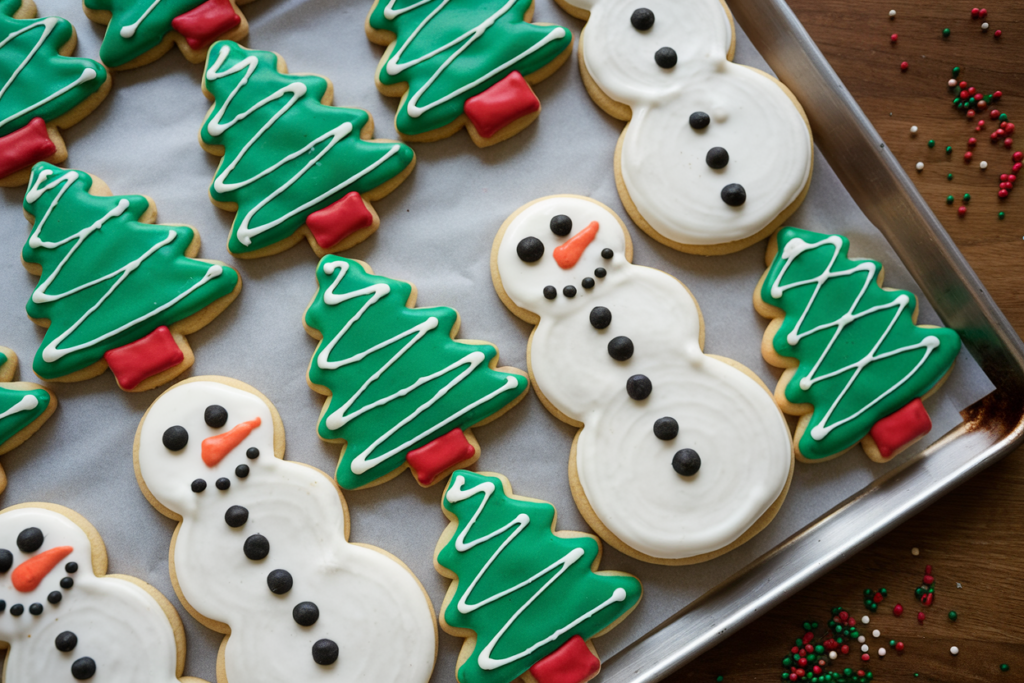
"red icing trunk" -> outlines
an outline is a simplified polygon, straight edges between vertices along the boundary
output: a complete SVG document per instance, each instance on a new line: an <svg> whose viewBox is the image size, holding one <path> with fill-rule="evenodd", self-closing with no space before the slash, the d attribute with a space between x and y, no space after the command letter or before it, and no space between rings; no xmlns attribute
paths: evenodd
<svg viewBox="0 0 1024 683"><path fill-rule="evenodd" d="M373 216L363 202L359 193L353 191L326 207L309 215L306 219L306 223L318 245L326 249L335 245L350 235L373 224Z"/></svg>
<svg viewBox="0 0 1024 683"><path fill-rule="evenodd" d="M187 12L176 17L172 21L172 28L186 38L187 44L195 50L205 46L218 37L238 26L241 22L241 18L235 11L229 0L208 0L204 3Z"/></svg>
<svg viewBox="0 0 1024 683"><path fill-rule="evenodd" d="M56 146L49 137L45 121L37 116L22 128L7 135L0 137L0 178L4 177L26 168L53 155L57 151Z"/></svg>
<svg viewBox="0 0 1024 683"><path fill-rule="evenodd" d="M106 352L104 358L115 375L122 389L130 390L146 379L171 368L183 362L184 355L166 326L161 326L139 340Z"/></svg>
<svg viewBox="0 0 1024 683"><path fill-rule="evenodd" d="M601 666L600 661L589 649L581 637L576 635L552 653L534 664L529 671L539 683L581 683L589 680L599 672Z"/></svg>
<svg viewBox="0 0 1024 683"><path fill-rule="evenodd" d="M437 475L458 464L473 457L475 453L474 447L469 443L461 429L457 428L421 447L409 452L407 456L407 462L420 483L424 485L429 485Z"/></svg>
<svg viewBox="0 0 1024 683"><path fill-rule="evenodd" d="M882 456L888 457L899 448L930 431L932 423L919 397L894 413L880 420L871 428L870 435L875 441Z"/></svg>
<svg viewBox="0 0 1024 683"><path fill-rule="evenodd" d="M480 94L468 99L464 106L464 111L470 121L482 137L489 138L506 126L524 116L539 111L541 105L539 100L533 92L530 86L519 72L515 71Z"/></svg>

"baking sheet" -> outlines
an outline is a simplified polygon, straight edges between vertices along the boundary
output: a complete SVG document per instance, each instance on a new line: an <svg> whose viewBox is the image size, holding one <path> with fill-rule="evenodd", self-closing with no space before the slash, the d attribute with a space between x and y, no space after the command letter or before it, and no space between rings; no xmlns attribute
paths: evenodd
<svg viewBox="0 0 1024 683"><path fill-rule="evenodd" d="M417 144L418 168L396 192L376 204L383 225L376 235L344 255L368 261L378 274L409 280L419 288L419 305L451 305L462 313L461 336L496 343L503 363L523 368L529 327L508 313L490 287L489 248L500 223L521 204L549 193L589 194L615 209L631 228L636 263L664 269L685 281L700 303L706 322L706 351L740 360L774 387L779 372L762 362L758 348L766 322L753 311L750 297L763 269L763 244L731 256L708 259L676 253L657 245L629 222L616 194L611 159L621 126L592 104L580 81L574 54L570 63L535 88L545 108L539 120L510 142L479 151L464 132L439 143ZM314 433L322 399L307 388L304 372L316 343L303 332L301 314L315 292L314 255L304 243L276 257L249 262L231 258L225 247L231 215L210 205L206 191L218 160L200 149L196 134L209 104L200 91L201 66L188 64L175 49L152 66L114 75L114 90L97 112L66 133L70 165L103 178L115 193L143 193L155 199L161 222L193 224L204 238L199 257L225 260L243 273L243 293L214 323L190 337L197 363L186 375L223 374L248 382L266 394L280 411L288 433L287 457L333 472L338 448L319 441ZM156 512L139 492L132 467L131 444L140 417L159 391L134 396L118 391L109 373L87 382L55 386L61 407L37 436L2 459L10 481L1 505L37 500L63 504L84 514L107 542L111 572L133 574L155 585L178 606L189 638L185 674L213 680L219 636L201 626L177 605L167 574L167 549L174 524ZM642 578L646 594L632 617L596 643L605 659L671 616L688 603L892 467L874 464L855 450L841 459L817 465L798 465L791 491L777 519L750 543L718 560L685 569L640 564L607 547L601 567L629 571ZM281 52L293 72L318 72L335 82L335 103L360 106L373 113L379 137L393 137L394 100L377 94L372 75L382 50L365 39L362 26L370 2L260 0L244 8L252 26L249 46ZM532 394L503 418L475 431L484 451L478 468L503 472L519 494L552 501L560 512L559 528L587 530L571 499L565 469L574 430L555 420ZM432 551L446 521L438 505L443 486L421 489L407 473L382 487L346 494L352 517L352 540L381 546L399 556L417 574L439 609L447 584L432 568ZM38 280L22 269L18 256L29 231L20 208L23 189L3 189L0 215L0 342L15 349L22 360L21 379L33 380L29 367L43 332L24 317L24 304ZM809 195L790 223L809 229L846 232L853 242L850 255L876 258L886 264L886 286L918 290L883 238L862 215L819 154ZM916 451L960 422L958 411L989 392L992 386L964 351L948 383L927 404L936 426ZM96 56L103 28L86 20L77 2L38 0L40 12L71 18L79 33L78 56ZM434 681L453 681L455 657L462 641L442 633ZM578 37L581 23L563 13L549 0L536 0L536 21L562 23ZM767 68L743 35L738 36L737 62ZM939 322L923 297L920 323Z"/></svg>

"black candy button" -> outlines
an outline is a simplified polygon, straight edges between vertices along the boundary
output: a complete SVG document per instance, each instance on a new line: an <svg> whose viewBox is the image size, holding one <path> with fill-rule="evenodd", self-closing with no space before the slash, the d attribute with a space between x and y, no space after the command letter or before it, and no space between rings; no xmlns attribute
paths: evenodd
<svg viewBox="0 0 1024 683"><path fill-rule="evenodd" d="M673 469L679 474L683 476L692 476L699 471L701 464L701 460L699 455L694 450L686 448L679 451L674 454L672 462Z"/></svg>
<svg viewBox="0 0 1024 683"><path fill-rule="evenodd" d="M632 375L627 381L626 386L627 393L631 398L638 401L643 400L649 397L653 388L650 379L643 375Z"/></svg>
<svg viewBox="0 0 1024 683"><path fill-rule="evenodd" d="M163 445L168 449L172 451L180 451L187 445L189 437L187 431L183 426L172 426L165 430L162 439Z"/></svg>
<svg viewBox="0 0 1024 683"><path fill-rule="evenodd" d="M594 274L597 278L604 278L607 274L606 268L599 267L595 269Z"/></svg>
<svg viewBox="0 0 1024 683"><path fill-rule="evenodd" d="M317 606L313 603L308 601L297 604L293 609L293 618L298 625L303 626L311 626L316 623L319 617L319 611Z"/></svg>
<svg viewBox="0 0 1024 683"><path fill-rule="evenodd" d="M663 47L658 50L655 55L656 64L663 69L668 69L673 68L676 64L678 59L675 50L669 47Z"/></svg>
<svg viewBox="0 0 1024 683"><path fill-rule="evenodd" d="M60 582L60 587L64 589L68 589L72 588L74 584L74 580L70 577L63 577Z"/></svg>
<svg viewBox="0 0 1024 683"><path fill-rule="evenodd" d="M742 185L733 183L725 186L721 192L721 197L724 202L730 206L738 207L745 203L746 197L745 190Z"/></svg>
<svg viewBox="0 0 1024 683"><path fill-rule="evenodd" d="M10 569L13 564L13 555L10 550L0 549L0 573L5 573L10 570Z"/></svg>
<svg viewBox="0 0 1024 683"><path fill-rule="evenodd" d="M604 248L601 253L602 258L609 260L613 258L614 253L612 249L608 248Z"/></svg>
<svg viewBox="0 0 1024 683"><path fill-rule="evenodd" d="M0 600L0 614L2 614L6 609L6 601L1 599Z"/></svg>
<svg viewBox="0 0 1024 683"><path fill-rule="evenodd" d="M538 238L530 236L523 239L517 244L517 255L522 261L530 263L538 261L544 255L544 244Z"/></svg>
<svg viewBox="0 0 1024 683"><path fill-rule="evenodd" d="M544 287L543 292L544 297L549 300L554 300L557 296L557 289L553 286L549 285Z"/></svg>
<svg viewBox="0 0 1024 683"><path fill-rule="evenodd" d="M10 614L13 616L21 616L24 612L24 606L21 604L13 604L10 609Z"/></svg>
<svg viewBox="0 0 1024 683"><path fill-rule="evenodd" d="M235 475L239 478L246 478L249 474L250 470L249 465L241 464L236 467L235 471Z"/></svg>
<svg viewBox="0 0 1024 683"><path fill-rule="evenodd" d="M19 549L25 553L31 553L36 551L42 546L44 539L43 533L38 527L30 527L21 531L18 536L16 542Z"/></svg>
<svg viewBox="0 0 1024 683"><path fill-rule="evenodd" d="M698 111L692 113L689 118L689 125L696 130L701 130L706 128L710 123L710 116L704 112Z"/></svg>
<svg viewBox="0 0 1024 683"><path fill-rule="evenodd" d="M191 484L191 490L195 493L200 493L204 491L207 487L207 482L203 479L199 478L194 480Z"/></svg>
<svg viewBox="0 0 1024 683"><path fill-rule="evenodd" d="M595 283L594 279L590 277L587 277L582 280L582 287L585 289L590 289L594 287Z"/></svg>
<svg viewBox="0 0 1024 683"><path fill-rule="evenodd" d="M563 288L563 295L568 298L572 298L576 296L577 291L575 287L571 285L568 285Z"/></svg>
<svg viewBox="0 0 1024 683"><path fill-rule="evenodd" d="M257 459L259 457L260 453L259 449L255 447L249 447L246 452L246 457L251 460Z"/></svg>
<svg viewBox="0 0 1024 683"><path fill-rule="evenodd" d="M609 355L615 360L620 361L624 361L630 359L634 352L634 347L633 343L628 337L622 336L618 336L609 341L607 347Z"/></svg>
<svg viewBox="0 0 1024 683"><path fill-rule="evenodd" d="M655 19L654 13L650 9L644 8L639 8L632 13L630 21L633 27L639 31L647 31L654 25Z"/></svg>
<svg viewBox="0 0 1024 683"><path fill-rule="evenodd" d="M89 657L84 657L77 660L73 663L71 668L72 676L77 680L88 680L96 673L96 665L94 660Z"/></svg>
<svg viewBox="0 0 1024 683"><path fill-rule="evenodd" d="M243 525L248 521L249 511L244 507L236 505L232 505L225 513L225 521L231 528L237 528Z"/></svg>
<svg viewBox="0 0 1024 683"><path fill-rule="evenodd" d="M610 325L612 318L611 312L608 308L601 306L597 306L592 309L589 319L592 326L597 329L605 329Z"/></svg>
<svg viewBox="0 0 1024 683"><path fill-rule="evenodd" d="M78 638L73 632L65 631L57 635L55 642L56 649L62 652L70 652L76 647Z"/></svg>
<svg viewBox="0 0 1024 683"><path fill-rule="evenodd" d="M323 666L327 666L333 664L337 661L339 654L339 650L338 646L334 641L327 639L322 639L313 644L312 651L312 655L315 663Z"/></svg>
<svg viewBox="0 0 1024 683"><path fill-rule="evenodd" d="M244 543L243 550L247 558L254 561L258 561L266 558L269 553L270 547L269 540L261 534L253 534L247 538Z"/></svg>
<svg viewBox="0 0 1024 683"><path fill-rule="evenodd" d="M706 159L706 163L710 168L718 170L726 167L729 161L729 154L723 147L713 147L707 152Z"/></svg>
<svg viewBox="0 0 1024 683"><path fill-rule="evenodd" d="M30 614L37 616L42 614L44 608L41 603L32 603L29 608Z"/></svg>
<svg viewBox="0 0 1024 683"><path fill-rule="evenodd" d="M550 222L550 229L555 235L564 237L570 234L572 227L572 221L567 215L555 215Z"/></svg>
<svg viewBox="0 0 1024 683"><path fill-rule="evenodd" d="M77 572L78 566L77 562L68 562L65 566L65 572L72 574Z"/></svg>
<svg viewBox="0 0 1024 683"><path fill-rule="evenodd" d="M679 427L677 421L670 417L658 418L654 424L654 434L658 439L666 441L674 439L678 435Z"/></svg>
<svg viewBox="0 0 1024 683"><path fill-rule="evenodd" d="M272 593L280 595L285 594L291 590L293 583L292 576L286 570L280 569L275 569L268 574L267 583Z"/></svg>
<svg viewBox="0 0 1024 683"><path fill-rule="evenodd" d="M62 594L58 591L51 591L47 597L47 601L51 604L57 604L61 602L62 598Z"/></svg>
<svg viewBox="0 0 1024 683"><path fill-rule="evenodd" d="M223 491L229 489L231 484L230 480L224 477L216 479L215 485L217 489Z"/></svg>
<svg viewBox="0 0 1024 683"><path fill-rule="evenodd" d="M209 405L204 412L204 419L207 425L213 428L218 428L223 427L226 423L228 418L228 414L225 408L219 405Z"/></svg>

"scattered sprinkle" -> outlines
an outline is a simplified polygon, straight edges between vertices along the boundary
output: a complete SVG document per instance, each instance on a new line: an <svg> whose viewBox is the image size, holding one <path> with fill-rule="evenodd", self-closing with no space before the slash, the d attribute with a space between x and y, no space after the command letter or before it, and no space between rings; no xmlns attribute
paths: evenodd
<svg viewBox="0 0 1024 683"><path fill-rule="evenodd" d="M1001 664L999 668L1003 672L1007 672L1009 669L1009 665L1004 663L1005 664Z"/></svg>
<svg viewBox="0 0 1024 683"><path fill-rule="evenodd" d="M902 615L903 611L903 606L897 602L893 609L893 614L898 617ZM952 203L952 195L948 199L949 203Z"/></svg>
<svg viewBox="0 0 1024 683"><path fill-rule="evenodd" d="M952 646L950 649L950 654L954 656L958 655L959 653L959 648L956 646Z"/></svg>
<svg viewBox="0 0 1024 683"><path fill-rule="evenodd" d="M954 180L953 179L953 175L952 173L948 173L947 175L947 179L950 181Z"/></svg>
<svg viewBox="0 0 1024 683"><path fill-rule="evenodd" d="M958 213L960 217L965 216L967 211L967 206L960 206L958 209ZM919 621L923 622L924 618L924 614L922 611L918 616ZM932 594L928 594L929 598Z"/></svg>
<svg viewBox="0 0 1024 683"><path fill-rule="evenodd" d="M866 642L866 638L864 635L860 635L857 640L858 640L859 643L863 644Z"/></svg>
<svg viewBox="0 0 1024 683"><path fill-rule="evenodd" d="M872 635L874 638L878 638L882 635L881 634L880 630L876 629L872 631Z"/></svg>
<svg viewBox="0 0 1024 683"><path fill-rule="evenodd" d="M987 169L988 165L988 161L981 161L979 165L982 170L983 170ZM961 587L958 582L957 587L959 588Z"/></svg>
<svg viewBox="0 0 1024 683"><path fill-rule="evenodd" d="M928 143L928 147L930 148L934 148L935 144L935 141L933 140L929 140Z"/></svg>
<svg viewBox="0 0 1024 683"><path fill-rule="evenodd" d="M865 644L862 644L861 647L861 651L864 652L868 652L869 650L869 646Z"/></svg>
<svg viewBox="0 0 1024 683"><path fill-rule="evenodd" d="M910 132L912 135L916 135L918 131L918 127L915 125L910 127Z"/></svg>
<svg viewBox="0 0 1024 683"><path fill-rule="evenodd" d="M983 22L981 25L981 30L983 31L987 31L989 27L989 26L988 22Z"/></svg>
<svg viewBox="0 0 1024 683"><path fill-rule="evenodd" d="M948 146L945 148L946 154L952 154L953 150L953 148L952 146Z"/></svg>
<svg viewBox="0 0 1024 683"><path fill-rule="evenodd" d="M897 10L893 9L889 11L889 15L890 19L894 19L896 16L896 11Z"/></svg>
<svg viewBox="0 0 1024 683"><path fill-rule="evenodd" d="M922 162L917 162L916 167L916 168L918 171L922 171L924 168L924 163Z"/></svg>
<svg viewBox="0 0 1024 683"><path fill-rule="evenodd" d="M864 624L869 624L870 622L870 618L868 615L864 615L863 617L862 615L861 622Z"/></svg>
<svg viewBox="0 0 1024 683"><path fill-rule="evenodd" d="M963 200L965 203L970 201L971 197L970 193L965 193L963 196ZM955 613L950 613L954 616L951 617L955 619Z"/></svg>
<svg viewBox="0 0 1024 683"><path fill-rule="evenodd" d="M987 15L987 9L982 8L981 10L980 8L979 14L980 18L984 19Z"/></svg>
<svg viewBox="0 0 1024 683"><path fill-rule="evenodd" d="M895 648L898 652L902 652L905 648L905 647L902 641L896 643Z"/></svg>
<svg viewBox="0 0 1024 683"><path fill-rule="evenodd" d="M833 650L833 651L829 652L829 658L830 660L834 660L838 658L838 654L837 652Z"/></svg>
<svg viewBox="0 0 1024 683"><path fill-rule="evenodd" d="M907 61L903 61L900 65L900 69L905 72L909 68L909 64Z"/></svg>
<svg viewBox="0 0 1024 683"><path fill-rule="evenodd" d="M956 621L958 616L956 612L951 610L948 614L948 618L952 621Z"/></svg>
<svg viewBox="0 0 1024 683"><path fill-rule="evenodd" d="M1000 30L996 30L993 35L994 35L995 38L1000 38L1002 34L1002 31Z"/></svg>
<svg viewBox="0 0 1024 683"><path fill-rule="evenodd" d="M953 204L954 200L954 196L953 195L949 195L946 199L946 203L950 205ZM902 607L898 605L897 604L897 608L899 608L899 613L902 613ZM896 608L894 608L894 613L896 613ZM899 616L898 612L896 616Z"/></svg>
<svg viewBox="0 0 1024 683"><path fill-rule="evenodd" d="M878 651L878 656L881 657L885 657L888 651L884 648L879 648Z"/></svg>
<svg viewBox="0 0 1024 683"><path fill-rule="evenodd" d="M949 37L952 31L948 28L944 28L942 32L943 37Z"/></svg>
<svg viewBox="0 0 1024 683"><path fill-rule="evenodd" d="M894 33L890 35L890 42L892 43L896 43L898 39L898 34Z"/></svg>

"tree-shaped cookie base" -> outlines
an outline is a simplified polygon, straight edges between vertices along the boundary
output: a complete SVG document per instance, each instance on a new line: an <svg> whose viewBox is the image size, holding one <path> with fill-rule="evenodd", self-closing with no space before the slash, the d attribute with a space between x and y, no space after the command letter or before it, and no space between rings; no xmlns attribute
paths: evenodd
<svg viewBox="0 0 1024 683"><path fill-rule="evenodd" d="M395 124L404 140L431 141L451 136L465 125L476 145L484 147L500 142L525 128L536 119L542 106L530 86L543 80L559 68L571 52L572 35L565 27L531 24L533 0L485 0L477 3L463 0L376 0L365 25L370 41L388 47L378 67L376 81L379 90L387 96L401 97Z"/></svg>
<svg viewBox="0 0 1024 683"><path fill-rule="evenodd" d="M317 75L288 75L283 58L272 52L249 50L226 40L212 46L203 81L204 92L214 103L201 130L201 143L208 152L223 157L209 193L216 206L237 212L227 247L239 257L250 258L274 254L289 248L305 236L318 256L346 249L366 239L380 223L369 202L386 196L411 172L416 157L407 145L390 141L370 140L374 126L367 111L329 106L333 97L331 82Z"/></svg>
<svg viewBox="0 0 1024 683"><path fill-rule="evenodd" d="M248 22L238 6L247 4L253 0L83 0L85 12L91 20L108 26L100 50L100 57L108 67L120 70L135 68L154 62L177 44L184 56L193 64L205 61L210 45L219 39L241 40L248 35Z"/></svg>
<svg viewBox="0 0 1024 683"><path fill-rule="evenodd" d="M762 315L772 318L761 348L767 362L785 369L774 396L786 413L801 416L794 441L798 456L805 461L819 461L837 456L861 441L868 456L882 463L932 429L921 399L935 391L949 372L960 350L960 339L953 329L915 326L918 310L916 297L910 292L882 289L882 265L873 260L848 258L849 241L843 236L816 233L789 227L776 232L765 259L769 266L756 291L755 306Z"/></svg>
<svg viewBox="0 0 1024 683"><path fill-rule="evenodd" d="M601 666L589 640L608 631L631 612L643 594L639 580L621 572L597 571L602 551L598 539L585 533L555 531L556 512L550 503L513 496L509 482L502 475L455 471L442 502L445 514L451 521L438 544L434 563L440 573L453 580L442 607L441 625L447 632L466 639L458 661L457 678L460 683L508 683L528 674L538 683L581 683L596 676Z"/></svg>
<svg viewBox="0 0 1024 683"><path fill-rule="evenodd" d="M140 195L110 196L110 190L99 180L82 171L66 170L43 163L35 165L23 205L33 227L21 256L28 270L41 278L25 308L31 318L48 329L32 366L36 374L48 380L75 381L97 376L110 366L122 390L141 391L166 383L192 365L193 355L184 336L204 327L236 297L242 283L236 271L218 262L193 259L200 247L199 234L189 226L152 225L157 213L151 200Z"/></svg>
<svg viewBox="0 0 1024 683"><path fill-rule="evenodd" d="M72 126L94 110L110 92L111 80L105 68L93 60L71 57L77 41L73 26L66 20L58 17L35 18L36 8L32 0L0 0L0 186L11 187L25 184L29 179L31 165L40 161L59 163L67 158L67 151L59 129Z"/></svg>
<svg viewBox="0 0 1024 683"><path fill-rule="evenodd" d="M12 381L17 371L18 361L16 354L10 349L0 346L0 455L7 453L22 443L35 433L52 415L57 405L57 398L43 387L33 383ZM6 488L6 476L0 467L0 493Z"/></svg>
<svg viewBox="0 0 1024 683"><path fill-rule="evenodd" d="M529 381L521 370L497 367L498 351L487 343L454 341L460 317L450 308L414 308L416 293L411 284L375 275L365 263L329 255L317 267L319 290L305 314L306 331L321 341L309 366L308 381L315 390L330 397L322 411L318 434L327 441L345 441L335 478L343 488L354 489L385 482L409 466L422 486L434 484L456 468L468 466L479 458L480 449L469 428L494 420L525 396Z"/></svg>

